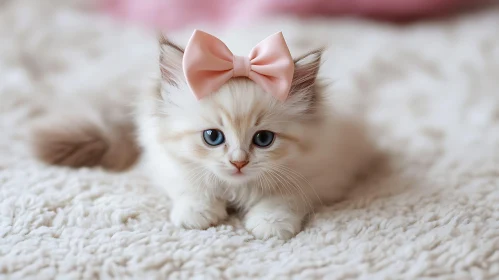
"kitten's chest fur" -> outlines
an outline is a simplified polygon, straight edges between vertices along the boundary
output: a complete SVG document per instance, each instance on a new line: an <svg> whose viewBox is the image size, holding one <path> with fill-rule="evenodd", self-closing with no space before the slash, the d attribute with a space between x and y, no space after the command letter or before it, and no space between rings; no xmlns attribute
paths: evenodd
<svg viewBox="0 0 499 280"><path fill-rule="evenodd" d="M246 209L250 207L259 201L263 197L264 197L276 192L269 190L265 190L263 186L259 187L258 182L250 182L242 184L236 186L227 184L222 184L212 185L207 188L207 194L216 196L217 198L226 202L229 207L244 211Z"/></svg>

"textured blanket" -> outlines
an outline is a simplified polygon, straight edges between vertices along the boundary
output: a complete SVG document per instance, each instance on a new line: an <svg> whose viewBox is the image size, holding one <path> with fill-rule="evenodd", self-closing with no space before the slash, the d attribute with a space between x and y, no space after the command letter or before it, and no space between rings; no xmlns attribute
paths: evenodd
<svg viewBox="0 0 499 280"><path fill-rule="evenodd" d="M137 27L124 27L101 16L88 14L83 4L53 0L6 0L0 4L0 279L128 279L249 279L315 279L412 279L421 278L460 279L499 279L499 9L493 8L443 19L400 26L350 19L301 21L287 18L263 21L245 30L218 34L233 49L245 51L269 34L282 29L294 54L322 45L329 45L321 75L332 81L331 90L339 109L354 110L365 116L376 133L376 142L383 154L363 178L358 180L348 198L340 203L318 210L298 236L286 242L275 239L257 240L243 228L237 217L232 217L222 225L205 230L186 230L175 228L169 221L170 200L151 186L138 167L124 173L111 174L99 169L71 169L47 166L34 159L27 144L29 126L45 114L49 105L57 101L78 102L76 97L88 94L132 94L141 90L141 84L157 66L156 47L153 36ZM192 29L171 36L182 45Z"/></svg>

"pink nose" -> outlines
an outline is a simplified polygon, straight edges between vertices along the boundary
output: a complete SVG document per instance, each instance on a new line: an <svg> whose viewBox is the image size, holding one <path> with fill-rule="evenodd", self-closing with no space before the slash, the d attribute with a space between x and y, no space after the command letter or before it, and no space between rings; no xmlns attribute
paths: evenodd
<svg viewBox="0 0 499 280"><path fill-rule="evenodd" d="M240 170L241 169L249 163L249 161L230 161L232 165L233 165Z"/></svg>

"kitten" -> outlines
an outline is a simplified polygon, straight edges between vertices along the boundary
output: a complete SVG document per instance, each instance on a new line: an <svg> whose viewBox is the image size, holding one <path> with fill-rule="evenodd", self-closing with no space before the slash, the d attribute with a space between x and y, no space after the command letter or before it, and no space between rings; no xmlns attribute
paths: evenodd
<svg viewBox="0 0 499 280"><path fill-rule="evenodd" d="M164 188L173 201L170 219L175 225L187 228L203 229L221 222L227 218L227 207L234 207L244 214L244 226L258 238L276 237L287 240L299 232L305 217L323 203L333 201L341 197L355 173L366 164L373 151L360 124L354 121L346 122L334 114L328 104L328 97L317 77L320 66L322 50L317 50L295 60L295 71L289 98L284 102L280 102L249 79L243 78L233 78L209 97L198 101L190 91L184 79L182 67L183 50L163 39L160 45L161 51L160 64L162 80L158 93L139 100L137 124L139 138L150 173L156 184Z"/></svg>
<svg viewBox="0 0 499 280"><path fill-rule="evenodd" d="M234 78L210 96L198 101L190 91L185 81L182 68L183 49L162 38L160 42L160 82L157 90L138 95L135 121L129 116L127 106L109 111L110 106L121 106L114 103L87 106L80 110L71 110L71 119L61 111L53 118L56 122L44 120L33 131L33 146L38 157L48 163L73 167L100 166L113 170L122 170L131 167L141 153L154 183L166 191L174 203L169 217L176 226L194 229L204 229L220 223L227 218L227 207L235 208L244 216L244 226L258 238L276 237L288 240L300 231L305 217L323 204L337 200L344 195L355 174L365 166L373 153L369 140L361 123L354 118L340 115L331 107L332 101L317 76L320 68L322 50L317 50L295 60L295 71L289 98L283 102L264 92L258 85L246 78ZM138 141L132 137L138 134Z"/></svg>

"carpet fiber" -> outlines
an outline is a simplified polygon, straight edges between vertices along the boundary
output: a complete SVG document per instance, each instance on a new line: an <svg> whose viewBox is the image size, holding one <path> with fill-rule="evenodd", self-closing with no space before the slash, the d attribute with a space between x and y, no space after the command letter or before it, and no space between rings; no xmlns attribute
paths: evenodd
<svg viewBox="0 0 499 280"><path fill-rule="evenodd" d="M331 80L338 107L365 114L384 155L360 181L347 200L319 211L296 237L286 242L275 239L257 240L244 229L236 216L219 226L202 231L177 229L169 223L170 200L151 187L138 168L125 173L110 174L99 169L70 169L46 166L34 159L26 143L29 126L45 114L56 101L78 102L76 97L88 94L116 94L117 98L137 92L156 64L156 46L152 37L137 27L126 28L101 17L88 15L81 4L62 1L11 0L0 3L0 279L79 279L112 278L161 279L169 278L228 279L278 279L292 277L296 279L409 279L434 277L444 279L497 279L499 275L499 10L494 8L445 19L400 26L346 19L301 22L293 19L270 20L237 32L218 33L231 47L245 51L272 32L283 30L294 54L325 44L329 46L321 75ZM173 35L182 45L191 30Z"/></svg>

